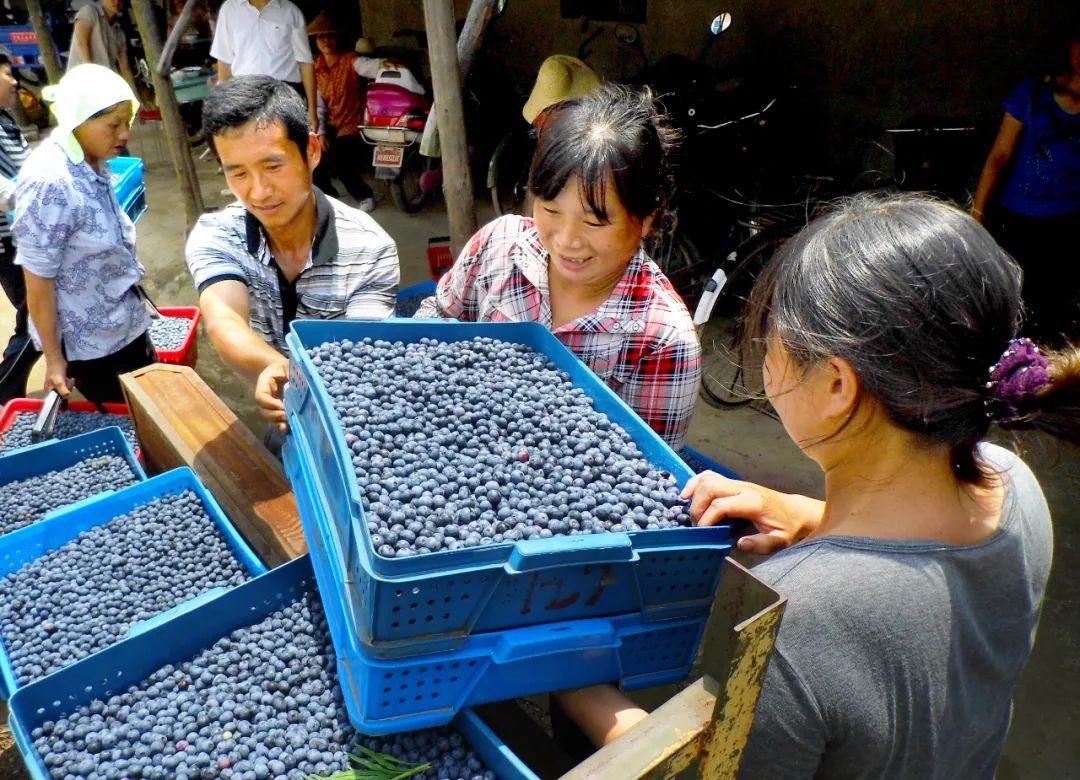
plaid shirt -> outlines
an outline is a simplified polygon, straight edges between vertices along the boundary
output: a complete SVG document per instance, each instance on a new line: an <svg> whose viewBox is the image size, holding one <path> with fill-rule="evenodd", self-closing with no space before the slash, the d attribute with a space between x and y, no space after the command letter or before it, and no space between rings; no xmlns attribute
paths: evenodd
<svg viewBox="0 0 1080 780"><path fill-rule="evenodd" d="M609 298L594 311L553 330L554 335L575 354L676 450L684 443L697 394L701 371L701 349L692 320L683 302L656 264L639 248ZM436 295L422 304L415 317L450 317L466 321L512 322L531 321L551 327L552 319L548 281L548 254L542 245L532 219L506 215L480 229L439 284Z"/></svg>

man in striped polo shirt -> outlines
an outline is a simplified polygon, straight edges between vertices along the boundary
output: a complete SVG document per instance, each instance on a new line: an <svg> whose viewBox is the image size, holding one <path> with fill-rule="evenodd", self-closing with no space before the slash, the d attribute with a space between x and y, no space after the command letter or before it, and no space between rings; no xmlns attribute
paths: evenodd
<svg viewBox="0 0 1080 780"><path fill-rule="evenodd" d="M0 284L16 312L15 330L8 342L0 364L0 405L13 398L25 396L27 377L39 355L28 334L28 315L25 286L22 270L14 264L15 254L7 213L14 209L15 179L30 150L10 110L18 99L18 82L13 74L9 56L0 51Z"/></svg>
<svg viewBox="0 0 1080 780"><path fill-rule="evenodd" d="M204 103L204 125L231 189L240 202L201 217L186 244L187 265L200 295L200 305L209 336L221 357L239 373L256 382L255 398L261 412L280 432L286 428L281 391L289 373L285 335L293 319L361 318L380 319L392 315L400 276L395 241L367 214L321 193L311 182L320 158L320 142L309 126L303 100L284 82L259 75L232 79L217 87Z"/></svg>

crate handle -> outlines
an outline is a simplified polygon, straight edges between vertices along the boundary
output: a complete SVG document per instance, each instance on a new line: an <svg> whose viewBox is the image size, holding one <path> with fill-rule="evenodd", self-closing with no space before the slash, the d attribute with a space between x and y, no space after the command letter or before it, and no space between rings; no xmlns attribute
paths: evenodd
<svg viewBox="0 0 1080 780"><path fill-rule="evenodd" d="M543 656L577 654L583 651L618 647L619 643L612 622L607 619L586 619L576 621L551 624L517 629L505 632L492 653L494 660L503 663Z"/></svg>
<svg viewBox="0 0 1080 780"><path fill-rule="evenodd" d="M126 637L131 638L142 634L180 615L188 612L224 594L229 590L225 587L215 587L166 611L133 626L128 631Z"/></svg>
<svg viewBox="0 0 1080 780"><path fill-rule="evenodd" d="M628 535L624 533L606 533L600 534L555 537L522 541L516 544L505 567L508 574L514 574L564 566L636 562L639 558Z"/></svg>

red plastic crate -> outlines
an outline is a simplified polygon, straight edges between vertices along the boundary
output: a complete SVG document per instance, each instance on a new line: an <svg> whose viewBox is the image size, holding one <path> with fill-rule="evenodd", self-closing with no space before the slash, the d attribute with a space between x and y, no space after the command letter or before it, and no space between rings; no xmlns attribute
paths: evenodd
<svg viewBox="0 0 1080 780"><path fill-rule="evenodd" d="M182 365L195 368L198 357L198 344L197 340L198 326L201 319L201 313L198 307L191 306L189 307L181 306L179 307L159 307L160 314L167 317L184 318L191 320L191 326L188 334L182 346L176 350L157 350L158 362L169 364Z"/></svg>
<svg viewBox="0 0 1080 780"><path fill-rule="evenodd" d="M39 414L44 403L43 399L16 398L9 401L0 409L0 443L2 443L4 433L11 428L17 415L23 413ZM94 403L88 401L70 401L65 411L80 412L91 412L100 411ZM102 405L107 413L131 417L127 404L106 403ZM141 461L141 450L135 446L136 458ZM60 414L66 413L62 410Z"/></svg>
<svg viewBox="0 0 1080 780"><path fill-rule="evenodd" d="M454 257L451 250L449 237L436 237L428 239L427 257L431 278L437 281L454 263Z"/></svg>

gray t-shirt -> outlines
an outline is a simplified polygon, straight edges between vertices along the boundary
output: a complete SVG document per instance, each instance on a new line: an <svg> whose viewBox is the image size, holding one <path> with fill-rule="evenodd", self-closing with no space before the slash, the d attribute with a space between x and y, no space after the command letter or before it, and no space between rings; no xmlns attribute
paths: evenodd
<svg viewBox="0 0 1080 780"><path fill-rule="evenodd" d="M1005 497L999 531L979 545L959 546L926 541L897 541L858 537L828 537L803 543L776 554L753 571L789 598L739 775L741 780L802 778L993 779L1009 724L1014 686L1032 648L1052 555L1052 532L1048 507L1033 473L1014 455L996 446L982 445L982 457L1005 478Z"/></svg>

